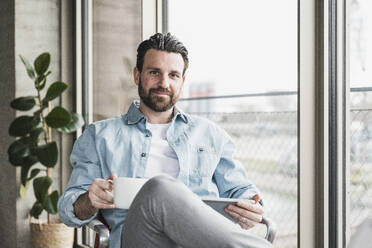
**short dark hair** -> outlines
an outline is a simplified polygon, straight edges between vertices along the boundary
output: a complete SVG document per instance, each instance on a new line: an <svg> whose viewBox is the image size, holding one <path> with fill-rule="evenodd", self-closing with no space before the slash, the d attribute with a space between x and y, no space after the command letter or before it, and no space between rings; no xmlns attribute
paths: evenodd
<svg viewBox="0 0 372 248"><path fill-rule="evenodd" d="M144 62L144 58L146 53L149 49L153 49L157 50L170 52L175 53L179 53L182 57L184 62L184 66L183 73L184 74L189 65L188 52L185 46L174 36L169 33L164 34L160 33L156 33L156 34L152 36L148 39L140 43L137 50L137 59L136 66L139 71L142 72Z"/></svg>

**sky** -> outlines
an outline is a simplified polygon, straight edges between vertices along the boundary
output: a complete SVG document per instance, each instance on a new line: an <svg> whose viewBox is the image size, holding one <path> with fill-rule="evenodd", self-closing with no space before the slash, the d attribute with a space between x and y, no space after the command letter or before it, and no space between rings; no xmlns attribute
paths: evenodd
<svg viewBox="0 0 372 248"><path fill-rule="evenodd" d="M297 90L297 0L280 1L276 0L255 1L249 0L171 0L169 4L169 31L178 37L188 48L190 56L190 67L186 78L189 84L198 82L203 83L213 82L216 86L215 90L217 95L241 94L263 92L277 90Z"/></svg>
<svg viewBox="0 0 372 248"><path fill-rule="evenodd" d="M213 84L215 95L241 94L274 91L297 91L297 0L265 0L259 1L243 0L173 0L169 2L169 31L175 35L185 44L189 51L190 64L185 92L189 92L186 87L192 84ZM368 15L372 10L372 0L351 0L350 13L350 71L351 87L372 87L372 18Z"/></svg>
<svg viewBox="0 0 372 248"><path fill-rule="evenodd" d="M372 87L372 18L370 14L372 10L372 0L350 0L350 16L349 20L350 26L350 34L349 38L350 44L350 87Z"/></svg>

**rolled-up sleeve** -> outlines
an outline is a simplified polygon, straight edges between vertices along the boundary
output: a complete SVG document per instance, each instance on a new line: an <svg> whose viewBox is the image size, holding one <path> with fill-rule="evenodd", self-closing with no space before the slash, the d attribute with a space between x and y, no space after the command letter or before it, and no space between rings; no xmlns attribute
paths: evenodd
<svg viewBox="0 0 372 248"><path fill-rule="evenodd" d="M98 154L95 142L95 127L91 124L79 138L75 143L70 157L70 161L73 168L70 180L64 192L59 199L58 204L58 209L61 220L67 225L73 227L79 227L90 222L97 215L94 215L88 219L84 220L81 220L75 216L73 205L80 195L88 191L88 188L91 184L94 178L102 178L102 173Z"/></svg>
<svg viewBox="0 0 372 248"><path fill-rule="evenodd" d="M246 172L240 161L233 159L235 147L230 137L223 131L223 135L220 136L224 138L221 154L220 160L217 166L213 176L216 183L219 191L220 197L233 198L238 198L251 199L255 194L259 194L259 191L255 185L249 180Z"/></svg>

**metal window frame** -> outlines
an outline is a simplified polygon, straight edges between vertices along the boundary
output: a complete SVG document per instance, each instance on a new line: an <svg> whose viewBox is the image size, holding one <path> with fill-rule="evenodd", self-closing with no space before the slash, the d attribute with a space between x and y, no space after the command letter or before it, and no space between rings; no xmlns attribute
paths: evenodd
<svg viewBox="0 0 372 248"><path fill-rule="evenodd" d="M347 0L335 1L337 0L329 0L328 11L328 21L329 30L328 35L329 65L328 69L329 73L329 111L329 175L329 247L346 247L349 234L346 227L348 218L347 209L348 204L347 192L349 176L349 115L350 110L349 101L349 86L347 60L347 14L346 10Z"/></svg>
<svg viewBox="0 0 372 248"><path fill-rule="evenodd" d="M85 127L93 121L93 82L92 59L93 55L92 42L92 0L83 0L81 1L75 1L75 52L75 63L76 101L76 112L82 115L85 121ZM76 230L76 243L77 247L89 247L90 234L88 234L85 227ZM77 132L77 137L81 135L83 129L79 129Z"/></svg>
<svg viewBox="0 0 372 248"><path fill-rule="evenodd" d="M316 49L318 45L314 45L317 40L315 31L318 27L315 16L322 15L317 7L315 0L308 1L304 0L298 0L298 109L298 193L298 247L323 247L316 245L316 236L320 236L317 232L317 227L320 220L317 216L319 211L316 204L318 194L324 195L320 188L317 188L316 177L320 168L316 166L318 162L323 163L317 159L320 153L316 148L323 143L323 135L322 123L317 123L319 117L317 113L318 105L323 105L322 98L323 90L318 82L322 77L322 67L317 67L317 60L321 59L322 50L318 56ZM316 132L321 135L318 136L314 135ZM322 181L322 177L317 179Z"/></svg>
<svg viewBox="0 0 372 248"><path fill-rule="evenodd" d="M81 41L78 53L80 52L81 60L79 65L80 67L81 73L79 76L81 80L81 90L80 94L81 100L81 111L86 123L89 124L93 122L93 62L93 55L92 36L93 24L92 20L93 10L93 2L90 0L82 0L81 3L77 3L77 5L80 5L81 29Z"/></svg>
<svg viewBox="0 0 372 248"><path fill-rule="evenodd" d="M165 4L165 0L142 0L142 40L149 38L151 36L156 33L162 33L163 31L163 27L167 27L167 26L163 24L163 8L168 5Z"/></svg>
<svg viewBox="0 0 372 248"><path fill-rule="evenodd" d="M298 247L345 247L347 236L345 231L346 221L346 183L348 163L347 137L348 103L347 89L348 84L345 55L347 51L346 46L346 0L339 1L333 0L298 0L298 119L298 131L299 135L298 160ZM91 69L92 57L91 31L92 23L91 14L92 7L89 0L83 0L81 4L77 0L77 21L81 16L81 26L77 25L77 53L76 57L77 75L77 103L82 102L81 111L88 124L92 119L92 73ZM168 31L168 17L161 14L166 13L167 0L142 0L142 38L147 38L156 32ZM334 208L338 210L336 214L329 214ZM79 36L82 41L79 45ZM333 149L335 142L337 146Z"/></svg>
<svg viewBox="0 0 372 248"><path fill-rule="evenodd" d="M348 106L346 58L346 0L339 1L333 0L298 0L298 117L299 144L298 151L299 156L298 161L298 247L346 247L345 225L346 215L346 181L348 164L347 135ZM163 20L168 22L167 15ZM162 26L168 26L167 22ZM167 12L163 9L163 13ZM337 212L333 212L335 208Z"/></svg>

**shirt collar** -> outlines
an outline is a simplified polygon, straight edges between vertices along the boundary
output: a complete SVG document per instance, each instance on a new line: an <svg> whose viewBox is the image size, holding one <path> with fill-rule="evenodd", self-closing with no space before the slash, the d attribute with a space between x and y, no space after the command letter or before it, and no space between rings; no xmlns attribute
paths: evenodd
<svg viewBox="0 0 372 248"><path fill-rule="evenodd" d="M140 103L138 100L134 100L136 101L133 101L127 113L127 116L128 124L134 124L138 123L142 118L146 119L146 118L141 112L139 109ZM187 115L179 108L176 105L174 108L174 116L172 121L173 121L178 117L179 117L186 123L188 123Z"/></svg>
<svg viewBox="0 0 372 248"><path fill-rule="evenodd" d="M179 108L176 106L174 106L174 116L173 120L174 120L178 117L179 117L186 123L188 123L187 115Z"/></svg>
<svg viewBox="0 0 372 248"><path fill-rule="evenodd" d="M129 125L138 123L141 119L145 118L145 116L140 112L139 107L140 104L138 100L134 100L136 101L133 101L127 113L128 123Z"/></svg>

